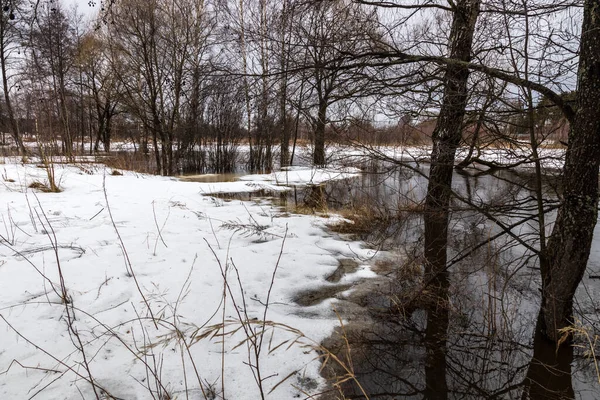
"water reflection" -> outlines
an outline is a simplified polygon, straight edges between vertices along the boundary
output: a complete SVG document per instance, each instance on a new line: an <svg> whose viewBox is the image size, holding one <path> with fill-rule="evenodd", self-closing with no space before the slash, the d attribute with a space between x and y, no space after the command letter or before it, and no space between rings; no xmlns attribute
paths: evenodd
<svg viewBox="0 0 600 400"><path fill-rule="evenodd" d="M447 347L447 336L449 324L449 306L448 302L449 286L448 272L441 272L434 277L433 281L428 286L431 293L428 303L425 308L427 312L427 320L424 339L425 349L425 358L424 362L425 376L425 382L424 397L428 399L443 400L448 399L448 386L446 381L447 369L446 355Z"/></svg>
<svg viewBox="0 0 600 400"><path fill-rule="evenodd" d="M541 316L539 314L535 332L533 355L524 383L523 394L522 399L540 400L544 399L555 400L562 400L575 399L575 395L572 380L572 366L574 355L572 346L562 346L557 349L555 344L548 341L541 333Z"/></svg>
<svg viewBox="0 0 600 400"><path fill-rule="evenodd" d="M593 362L569 346L557 347L544 339L535 323L539 304L539 274L536 255L528 249L536 247L537 233L534 221L535 200L531 175L500 172L494 175L456 176L454 188L460 198L454 202L447 226L432 225L433 232L449 231L449 241L429 241L440 245L428 249L439 262L415 274L416 285L406 285L406 276L391 278L388 290L350 301L364 306L370 316L367 322L361 321L348 325L344 334L349 342L333 338L326 343L354 368L355 378L336 383L339 394L328 394L324 398L364 398L363 389L371 398L400 399L598 399L600 394ZM414 205L422 202L425 192L425 181L417 175L386 178L383 184L375 184L381 175L372 175L339 188L334 183L324 189L325 195L333 195L337 204L344 201L354 205L370 202L399 217L393 224L403 227L393 240L396 247L405 250L401 270L408 264L423 264L418 249L422 248L423 224L419 211ZM544 183L548 209L552 206L557 188L553 177L549 176ZM329 366L325 374L335 383L341 374L337 366ZM383 299L391 299L386 311L381 311ZM504 234L509 226L515 235ZM343 191L352 193L344 198Z"/></svg>
<svg viewBox="0 0 600 400"><path fill-rule="evenodd" d="M559 352L538 333L532 341L519 342L496 336L488 336L473 326L462 328L460 318L447 307L442 306L425 311L426 306L422 305L422 309L415 309L406 320L390 315L378 315L368 329L346 327L346 334L349 341L356 380L349 380L338 386L345 399L364 398L356 382L374 399L526 399L537 400L546 399L563 400L576 398L572 380L573 347L562 347ZM597 399L600 393L593 381L587 381L587 387L580 387L577 399ZM326 376L332 380L340 371L332 367L326 371ZM324 395L324 399L343 398L337 394ZM337 345L338 355L348 350L342 345Z"/></svg>

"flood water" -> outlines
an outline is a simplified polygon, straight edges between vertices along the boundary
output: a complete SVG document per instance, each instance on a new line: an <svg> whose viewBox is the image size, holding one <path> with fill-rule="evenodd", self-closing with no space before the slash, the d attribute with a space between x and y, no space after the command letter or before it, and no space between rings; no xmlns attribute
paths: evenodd
<svg viewBox="0 0 600 400"><path fill-rule="evenodd" d="M329 362L322 372L331 381L331 390L322 396L323 400L340 398L403 399L600 399L600 383L595 358L589 354L599 324L596 294L600 294L598 281L589 277L598 274L600 260L599 251L592 251L589 270L577 295L576 318L582 322L579 333L575 334L573 347L563 347L559 352L539 334L536 324L540 299L540 280L536 257L532 250L538 247L537 205L532 175L526 171L517 174L504 171L482 175L471 171L453 176L455 195L449 228L448 269L431 284L423 286L423 228L421 207L427 186L427 167L394 168L379 165L357 178L319 186L297 187L283 194L268 198L274 205L292 210L302 208L316 211L331 210L347 215L358 214L369 218L368 229L348 230L349 234L382 251L383 262L374 266L381 278L359 284L353 295L339 298L339 309L347 323L323 344L345 364ZM556 203L557 179L550 173L544 177L543 188L548 221L554 218L552 210ZM238 194L236 198L247 200L257 198L257 194Z"/></svg>

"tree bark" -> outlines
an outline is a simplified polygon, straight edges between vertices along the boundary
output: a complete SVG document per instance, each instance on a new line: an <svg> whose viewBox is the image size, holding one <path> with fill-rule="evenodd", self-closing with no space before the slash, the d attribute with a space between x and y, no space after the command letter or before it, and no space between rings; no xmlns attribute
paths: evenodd
<svg viewBox="0 0 600 400"><path fill-rule="evenodd" d="M323 166L326 164L325 153L325 134L326 122L327 102L325 99L324 101L320 101L318 111L316 122L314 143L313 164L316 166Z"/></svg>
<svg viewBox="0 0 600 400"><path fill-rule="evenodd" d="M0 63L2 75L2 81L6 107L13 137L16 145L19 151L22 155L26 155L27 151L22 141L18 126L17 120L16 120L10 96L10 92L8 82L7 69L5 51L4 44L2 39L0 39L1 43L0 56Z"/></svg>
<svg viewBox="0 0 600 400"><path fill-rule="evenodd" d="M287 122L287 93L288 77L287 70L289 66L290 54L289 35L288 26L289 0L284 0L282 4L280 33L281 33L280 68L282 74L280 83L279 98L279 106L280 146L280 167L285 167L290 165L290 153L289 149L290 139L290 133Z"/></svg>
<svg viewBox="0 0 600 400"><path fill-rule="evenodd" d="M543 329L546 336L554 342L559 342L562 334L560 330L572 324L573 298L585 271L592 243L593 233L597 220L598 194L598 180L600 157L600 71L600 3L596 0L586 0L584 4L584 15L580 48L580 57L578 73L577 110L569 131L569 140L563 172L563 198L552 233L547 245L547 254L542 254L540 265L542 276L542 297Z"/></svg>
<svg viewBox="0 0 600 400"><path fill-rule="evenodd" d="M10 26L6 15L0 15L0 65L2 76L2 83L7 112L12 135L18 150L22 155L26 155L27 151L22 141L17 122L12 105L8 77L8 63L9 51L7 47L9 44L10 29L14 29L14 26Z"/></svg>
<svg viewBox="0 0 600 400"><path fill-rule="evenodd" d="M449 323L449 311L448 296L450 283L448 273L443 272L435 276L430 284L432 297L429 302L427 317L427 324L425 332L425 381L424 398L431 400L448 400L448 385L446 380L447 362L446 358L447 348L447 334Z"/></svg>
<svg viewBox="0 0 600 400"><path fill-rule="evenodd" d="M447 242L452 176L457 148L462 136L462 126L467 100L467 88L469 69L458 65L447 65L444 79L445 85L442 107L432 137L433 143L428 188L426 197L424 219L425 235L425 278L431 293L425 302L428 318L426 333L427 352L425 361L426 385L425 394L427 398L443 400L448 398L446 375L445 352L448 322L448 294L449 282L447 269ZM469 62L471 55L472 40L479 11L480 0L459 0L456 4L449 41L449 57Z"/></svg>
<svg viewBox="0 0 600 400"><path fill-rule="evenodd" d="M460 65L448 64L446 68L444 93L442 105L435 129L432 135L433 145L428 187L425 204L424 222L425 228L425 270L428 280L445 271L447 260L447 236L452 178L457 147L459 146L462 135L462 123L465 112L467 97L467 85L469 74L468 67ZM471 50L475 26L479 12L480 0L461 0L456 3L449 41L450 58L468 62L471 57Z"/></svg>

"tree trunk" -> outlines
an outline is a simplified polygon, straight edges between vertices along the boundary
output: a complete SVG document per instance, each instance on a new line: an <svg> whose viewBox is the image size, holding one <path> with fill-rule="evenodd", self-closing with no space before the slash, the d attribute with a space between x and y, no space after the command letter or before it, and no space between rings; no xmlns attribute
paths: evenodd
<svg viewBox="0 0 600 400"><path fill-rule="evenodd" d="M19 130L17 121L15 117L10 97L9 90L7 71L6 58L4 54L5 52L4 45L5 44L1 43L2 48L0 50L0 63L1 67L3 88L5 100L8 116L13 138L17 147L19 151L22 155L26 155L27 151L23 143Z"/></svg>
<svg viewBox="0 0 600 400"><path fill-rule="evenodd" d="M152 139L154 150L155 159L156 165L156 173L161 175L162 171L161 155L158 143L158 136L157 132L154 128L152 131Z"/></svg>
<svg viewBox="0 0 600 400"><path fill-rule="evenodd" d="M316 123L315 132L313 160L313 164L316 166L323 166L326 164L325 155L325 131L326 123L327 101L322 100L319 105L317 118Z"/></svg>
<svg viewBox="0 0 600 400"><path fill-rule="evenodd" d="M7 65L9 53L7 46L9 43L9 31L11 31L11 27L5 15L0 15L0 65L2 76L2 83L7 112L12 135L18 150L23 156L26 155L27 151L24 145L20 134L18 125L12 105L8 80L8 65Z"/></svg>
<svg viewBox="0 0 600 400"><path fill-rule="evenodd" d="M113 113L111 110L109 105L107 103L107 107L105 115L105 125L104 129L103 142L104 150L107 154L108 153L110 152L112 123L112 119Z"/></svg>
<svg viewBox="0 0 600 400"><path fill-rule="evenodd" d="M542 276L542 311L544 320L543 329L547 338L558 343L561 336L560 329L567 327L572 323L573 297L585 271L592 243L593 231L597 221L598 193L598 180L600 157L600 71L600 5L597 0L586 0L584 6L584 15L580 48L580 57L578 73L577 111L569 133L569 141L563 173L563 198L551 236L548 242L546 255L542 254L540 265Z"/></svg>
<svg viewBox="0 0 600 400"><path fill-rule="evenodd" d="M448 296L450 283L448 273L444 271L436 276L430 284L432 298L429 299L428 304L427 323L425 333L425 384L424 395L425 399L434 400L444 400L448 399L448 386L446 381L447 359L446 361L447 345L447 332L449 324L449 311Z"/></svg>
<svg viewBox="0 0 600 400"><path fill-rule="evenodd" d="M446 68L444 98L436 126L432 135L433 145L428 187L425 204L424 223L425 231L424 235L425 281L429 288L425 306L428 316L426 332L426 341L427 349L425 361L426 386L425 393L427 398L443 400L448 398L445 357L448 323L448 305L449 281L447 268L447 239L452 180L456 151L460 143L467 98L468 68L449 64ZM470 61L473 36L479 11L480 0L460 0L456 3L449 40L449 57L465 61Z"/></svg>
<svg viewBox="0 0 600 400"><path fill-rule="evenodd" d="M285 102L283 101L282 109L280 114L281 116L280 126L281 132L281 139L280 162L280 167L286 167L290 165L290 131L286 113L285 108Z"/></svg>
<svg viewBox="0 0 600 400"><path fill-rule="evenodd" d="M287 71L289 64L289 52L290 50L286 36L288 24L288 4L289 0L285 0L283 3L282 17L281 40L280 68L283 74L280 84L279 102L280 134L280 167L285 167L290 165L290 152L289 148L290 142L290 132L287 113L288 78Z"/></svg>
<svg viewBox="0 0 600 400"><path fill-rule="evenodd" d="M99 150L99 146L100 142L104 142L104 136L105 124L104 113L102 113L98 112L98 126L96 134L96 137L94 145L94 152L98 152Z"/></svg>
<svg viewBox="0 0 600 400"><path fill-rule="evenodd" d="M467 97L467 83L470 71L466 67L457 65L446 66L444 98L436 126L432 135L433 146L428 187L426 198L424 219L425 231L425 242L426 278L430 279L445 271L447 259L447 236L452 177L454 166L456 151L462 137L462 123L465 112ZM466 61L470 61L472 41L479 10L480 0L461 0L456 3L449 41L450 58Z"/></svg>

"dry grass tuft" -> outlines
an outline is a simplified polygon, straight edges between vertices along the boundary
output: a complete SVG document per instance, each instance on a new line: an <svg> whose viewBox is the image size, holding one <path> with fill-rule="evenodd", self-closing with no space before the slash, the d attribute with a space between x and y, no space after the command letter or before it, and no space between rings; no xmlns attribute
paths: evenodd
<svg viewBox="0 0 600 400"><path fill-rule="evenodd" d="M571 337L576 340L574 347L579 348L583 351L583 356L590 360L594 366L598 383L600 383L600 366L598 362L598 349L600 341L600 336L594 332L592 327L584 325L581 320L576 320L572 326L568 326L559 330L561 336L557 346L559 346Z"/></svg>
<svg viewBox="0 0 600 400"><path fill-rule="evenodd" d="M344 219L328 225L329 228L335 232L342 234L357 235L365 235L371 233L375 226L389 223L394 217L394 216L382 213L367 205L351 209L341 210L338 212Z"/></svg>
<svg viewBox="0 0 600 400"><path fill-rule="evenodd" d="M39 181L33 181L28 187L28 188L38 190L42 192L49 193L56 193L61 192L61 190L58 186L51 187L44 183Z"/></svg>
<svg viewBox="0 0 600 400"><path fill-rule="evenodd" d="M327 209L320 209L303 204L299 204L296 206L286 208L290 212L294 214L307 215L317 215L320 217L327 218L331 217Z"/></svg>
<svg viewBox="0 0 600 400"><path fill-rule="evenodd" d="M97 161L101 162L114 171L117 170L125 170L151 174L156 173L156 169L151 158L143 153L138 151L139 152L118 152L109 156L98 157Z"/></svg>

